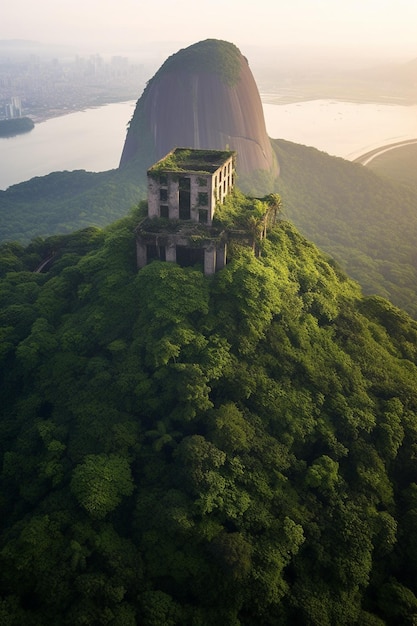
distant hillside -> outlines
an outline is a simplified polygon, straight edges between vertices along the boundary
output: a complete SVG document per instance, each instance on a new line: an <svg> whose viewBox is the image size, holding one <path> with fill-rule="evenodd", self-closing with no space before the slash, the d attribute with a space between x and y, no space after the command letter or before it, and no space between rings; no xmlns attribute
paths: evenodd
<svg viewBox="0 0 417 626"><path fill-rule="evenodd" d="M197 268L156 261L136 272L134 226L143 214L139 210L104 230L90 229L23 248L8 243L0 253L0 314L0 496L2 519L0 534L0 623L5 625L224 626L394 626L414 624L417 614L417 425L417 323L381 297L362 297L358 286L289 223L281 221L261 243L262 256L256 259L250 247L230 246L228 265L209 279ZM33 259L53 250L60 250L45 274L31 273ZM239 216L239 197L227 208Z"/></svg>
<svg viewBox="0 0 417 626"><path fill-rule="evenodd" d="M417 190L417 144L412 144L388 151L380 155L371 161L366 167L379 175L384 176L398 182L402 182L411 186Z"/></svg>
<svg viewBox="0 0 417 626"><path fill-rule="evenodd" d="M400 102L402 100L406 103L417 103L417 58L404 63L397 63L389 65L376 67L373 73L376 81L378 80L384 92L389 91L393 94L398 93ZM368 77L372 80L371 72Z"/></svg>
<svg viewBox="0 0 417 626"><path fill-rule="evenodd" d="M347 272L360 283L367 294L376 293L386 297L417 318L417 258L415 247L417 236L417 193L415 189L378 176L363 166L330 156L313 148L308 147L282 140L274 140L273 144L281 165L281 175L278 182L278 190L282 195L286 216L309 238L321 248L338 260Z"/></svg>
<svg viewBox="0 0 417 626"><path fill-rule="evenodd" d="M98 173L87 172L83 170L54 172L46 176L34 178L26 182L11 186L5 191L0 191L0 241L17 241L27 243L33 238L58 233L67 233L89 226L104 226L125 215L131 207L139 202L146 194L144 176L139 180L135 175L129 178L126 172L115 170Z"/></svg>

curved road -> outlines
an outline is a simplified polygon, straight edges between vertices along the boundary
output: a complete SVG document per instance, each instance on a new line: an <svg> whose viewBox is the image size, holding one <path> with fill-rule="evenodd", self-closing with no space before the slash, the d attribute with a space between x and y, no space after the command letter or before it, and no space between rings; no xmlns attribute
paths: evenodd
<svg viewBox="0 0 417 626"><path fill-rule="evenodd" d="M362 164L364 166L368 164L374 159L382 154L391 150L412 144L417 144L417 138L415 139L406 140L381 147L368 152L354 159L353 162Z"/></svg>
<svg viewBox="0 0 417 626"><path fill-rule="evenodd" d="M37 266L35 270L33 270L33 273L41 273L44 268L53 260L56 254L57 253L51 253L49 256L42 260L40 264Z"/></svg>

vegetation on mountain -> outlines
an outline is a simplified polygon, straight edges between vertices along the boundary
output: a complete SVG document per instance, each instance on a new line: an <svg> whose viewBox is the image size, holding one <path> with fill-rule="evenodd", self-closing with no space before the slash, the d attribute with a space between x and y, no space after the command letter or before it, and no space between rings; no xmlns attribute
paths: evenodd
<svg viewBox="0 0 417 626"><path fill-rule="evenodd" d="M272 140L281 168L281 174L276 187L283 197L285 214L303 234L338 261L349 275L359 282L366 294L377 294L388 298L417 319L416 285L417 281L417 257L415 251L415 242L417 238L417 189L410 184L403 184L375 174L363 166L330 156L313 148L282 140Z"/></svg>
<svg viewBox="0 0 417 626"><path fill-rule="evenodd" d="M317 625L412 624L417 618L417 497L415 448L417 443L417 322L381 297L363 297L358 286L288 222L279 222L259 244L262 254L257 258L250 247L232 243L230 264L210 278L197 269L156 261L136 272L134 227L144 212L144 205L103 231L94 227L74 234L36 240L27 247L6 242L1 250L0 322L1 326L0 449L1 456L0 623L12 625L88 625L199 626ZM242 219L250 210L250 201L237 195L228 209ZM46 273L33 273L34 266L54 253ZM269 208L279 205L276 195L269 199ZM252 201L255 218L262 207ZM226 210L220 220L234 222Z"/></svg>
<svg viewBox="0 0 417 626"><path fill-rule="evenodd" d="M145 175L140 179L130 176L128 171L113 170L97 173L76 170L72 171L54 172L46 176L34 178L26 182L11 186L5 191L0 191L0 241L17 241L27 244L36 237L68 233L90 226L105 226L127 214L130 208L146 195Z"/></svg>
<svg viewBox="0 0 417 626"><path fill-rule="evenodd" d="M202 72L215 73L219 75L224 83L232 87L236 85L240 78L241 68L241 54L239 49L233 44L229 42L215 39L208 39L194 44L175 53L166 60L152 80L156 79L160 75L166 72L178 71L192 73L198 73Z"/></svg>
<svg viewBox="0 0 417 626"><path fill-rule="evenodd" d="M376 294L387 298L417 319L417 300L415 290L417 282L417 257L415 253L415 243L417 236L417 219L415 211L417 192L413 183L412 165L399 171L407 179L398 184L393 178L401 179L393 167L390 176L378 176L367 168L326 154L315 149L282 140L271 140L282 168L275 187L282 195L285 214L301 232L338 261L346 272L359 282L367 295ZM142 175L137 174L135 161L120 169L102 173L76 172L58 172L11 187L0 194L0 240L27 243L35 237L68 232L90 226L104 226L127 214L128 209L146 196L145 163L141 165ZM258 188L262 188L262 172L259 172L259 183Z"/></svg>
<svg viewBox="0 0 417 626"><path fill-rule="evenodd" d="M0 137L9 137L23 133L31 131L34 127L34 122L30 118L26 117L17 118L2 120L0 120Z"/></svg>
<svg viewBox="0 0 417 626"><path fill-rule="evenodd" d="M393 149L386 152L373 159L367 165L368 168L379 175L404 183L411 186L417 191L417 179L416 175L417 167L417 143L412 144Z"/></svg>

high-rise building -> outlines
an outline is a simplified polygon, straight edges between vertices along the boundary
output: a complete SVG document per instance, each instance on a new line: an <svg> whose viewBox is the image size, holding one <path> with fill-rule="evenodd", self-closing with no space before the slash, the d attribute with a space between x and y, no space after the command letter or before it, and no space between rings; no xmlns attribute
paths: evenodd
<svg viewBox="0 0 417 626"><path fill-rule="evenodd" d="M5 114L7 119L17 118L22 116L22 109L21 98L18 96L13 96L10 100L10 102L5 104Z"/></svg>

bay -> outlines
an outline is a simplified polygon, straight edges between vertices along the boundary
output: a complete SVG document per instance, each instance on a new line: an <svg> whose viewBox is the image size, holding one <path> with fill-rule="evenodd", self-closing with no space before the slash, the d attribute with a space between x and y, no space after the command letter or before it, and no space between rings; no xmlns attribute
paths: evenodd
<svg viewBox="0 0 417 626"><path fill-rule="evenodd" d="M9 186L29 179L36 176L42 176L54 171L82 169L95 172L104 171L118 167L127 131L127 125L133 114L136 101L114 103L52 118L37 124L31 132L9 138L0 138L0 189L4 190Z"/></svg>
<svg viewBox="0 0 417 626"><path fill-rule="evenodd" d="M130 101L106 105L53 118L39 124L29 133L11 138L0 138L0 189L5 189L11 185L55 171L82 169L89 171L104 171L118 167L126 135L127 125L133 114L136 101ZM406 106L378 103L357 103L329 100L316 100L279 105L279 94L261 94L268 135L273 138L280 138L315 147L332 155L351 160L370 150L398 141L417 138L417 106Z"/></svg>

